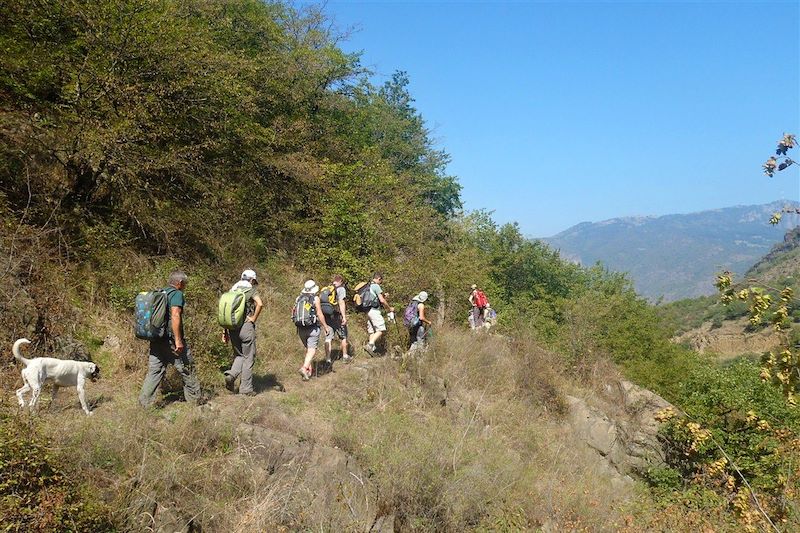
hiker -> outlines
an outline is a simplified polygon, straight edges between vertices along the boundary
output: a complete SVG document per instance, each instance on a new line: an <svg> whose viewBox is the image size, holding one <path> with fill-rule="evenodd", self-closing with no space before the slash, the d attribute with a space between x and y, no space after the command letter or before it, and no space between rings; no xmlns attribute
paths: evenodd
<svg viewBox="0 0 800 533"><path fill-rule="evenodd" d="M163 289L167 302L166 323L167 335L162 338L155 338L150 340L149 349L148 368L139 397L139 403L144 407L149 407L155 400L156 391L164 375L169 364L173 364L183 381L185 401L197 404L201 398L201 388L194 371L193 360L184 335L183 320L183 311L185 304L184 291L187 281L187 275L181 271L173 271L169 277L169 286Z"/></svg>
<svg viewBox="0 0 800 533"><path fill-rule="evenodd" d="M473 331L483 328L484 324L484 311L489 303L485 293L477 287L474 283L471 287L472 290L469 297L469 301L472 306L472 318L471 327Z"/></svg>
<svg viewBox="0 0 800 533"><path fill-rule="evenodd" d="M387 301L380 284L383 280L383 276L381 272L375 272L369 287L373 304L367 313L367 329L369 336L368 342L364 347L370 356L376 355L376 343L387 329L385 320L381 311L381 306L385 307L389 312L387 316L389 320L394 321L394 308Z"/></svg>
<svg viewBox="0 0 800 533"><path fill-rule="evenodd" d="M308 381L312 374L312 365L320 336L320 323L325 330L326 338L329 333L329 328L322 310L318 285L312 280L307 280L300 294L296 299L292 314L293 321L297 327L298 336L306 349L306 353L303 365L299 371L304 381Z"/></svg>
<svg viewBox="0 0 800 533"><path fill-rule="evenodd" d="M326 362L332 366L332 360L331 356L333 337L338 336L341 341L341 357L344 362L349 362L351 358L347 351L348 346L347 337L348 332L347 327L347 317L345 304L347 295L344 285L344 279L341 275L337 274L332 279L332 284L322 289L320 293L321 308L325 318L325 321L330 328L325 340Z"/></svg>
<svg viewBox="0 0 800 533"><path fill-rule="evenodd" d="M263 307L263 303L257 290L258 281L254 270L248 269L242 272L240 279L232 286L231 291L243 291L246 299L244 321L240 327L228 329L223 328L223 342L231 342L234 354L234 359L230 369L224 372L225 387L233 393L236 379L240 378L239 394L251 396L255 395L253 384L253 370L256 353L256 332L255 325Z"/></svg>
<svg viewBox="0 0 800 533"><path fill-rule="evenodd" d="M413 351L425 348L427 333L432 323L426 318L425 311L426 307L424 303L428 298L428 292L422 291L411 300L406 309L403 316L404 324L409 328L409 351Z"/></svg>
<svg viewBox="0 0 800 533"><path fill-rule="evenodd" d="M489 330L496 325L497 319L497 314L495 310L490 306L492 305L487 304L484 314L485 323L484 326L487 330Z"/></svg>

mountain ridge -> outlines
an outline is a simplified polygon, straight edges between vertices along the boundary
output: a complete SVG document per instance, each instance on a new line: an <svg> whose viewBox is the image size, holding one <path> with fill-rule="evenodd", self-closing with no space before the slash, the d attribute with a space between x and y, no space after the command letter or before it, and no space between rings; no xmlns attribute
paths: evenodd
<svg viewBox="0 0 800 533"><path fill-rule="evenodd" d="M721 270L729 270L740 275L769 252L773 245L781 241L785 232L796 221L784 219L777 228L768 225L770 214L788 206L794 207L800 204L787 200L778 200L765 204L739 205L695 212L654 216L627 216L596 222L582 222L549 238L539 239L559 251L565 259L584 265L600 262L610 270L629 273L638 292L649 299L670 301L713 293L713 275Z"/></svg>

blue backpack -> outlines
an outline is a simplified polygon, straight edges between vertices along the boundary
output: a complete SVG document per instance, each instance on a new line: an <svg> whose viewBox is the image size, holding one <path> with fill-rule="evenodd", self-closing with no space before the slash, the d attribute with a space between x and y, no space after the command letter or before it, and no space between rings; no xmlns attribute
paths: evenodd
<svg viewBox="0 0 800 533"><path fill-rule="evenodd" d="M176 289L170 288L146 292L140 292L136 297L134 311L134 333L137 338L145 340L149 340L162 339L168 337L169 312L168 295Z"/></svg>

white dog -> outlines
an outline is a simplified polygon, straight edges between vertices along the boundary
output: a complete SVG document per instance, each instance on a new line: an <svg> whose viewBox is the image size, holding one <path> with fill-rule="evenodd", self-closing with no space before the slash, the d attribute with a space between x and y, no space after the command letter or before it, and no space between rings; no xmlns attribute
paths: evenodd
<svg viewBox="0 0 800 533"><path fill-rule="evenodd" d="M32 343L28 339L22 338L15 342L12 349L14 358L26 366L21 373L25 385L16 391L19 403L22 408L26 405L22 394L32 390L29 406L33 409L38 400L43 385L48 381L52 381L54 385L52 397L55 401L58 388L73 386L77 387L80 404L88 416L92 414L86 403L84 385L87 378L94 382L98 377L100 370L96 363L70 360L64 360L46 357L30 359L23 358L20 352L20 346Z"/></svg>

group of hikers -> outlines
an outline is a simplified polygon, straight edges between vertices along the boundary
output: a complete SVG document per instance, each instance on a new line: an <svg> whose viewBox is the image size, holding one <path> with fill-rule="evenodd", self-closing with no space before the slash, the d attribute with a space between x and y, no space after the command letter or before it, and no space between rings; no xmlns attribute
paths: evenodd
<svg viewBox="0 0 800 533"><path fill-rule="evenodd" d="M180 270L170 273L167 288L141 293L136 297L135 316L135 333L138 338L150 341L148 367L139 397L139 403L146 408L154 403L157 389L169 364L173 364L183 381L186 402L199 403L201 399L201 388L194 371L193 359L183 331L184 292L188 276ZM337 274L332 277L330 285L320 288L314 280L306 281L292 308L292 318L305 351L304 360L299 372L303 381L308 381L313 375L313 365L320 339L324 336L325 362L332 366L332 345L336 337L340 340L341 360L347 364L354 356L348 341L347 291L343 276ZM253 371L256 354L256 323L263 308L263 302L259 294L257 273L248 268L242 272L239 280L219 298L218 321L222 328L221 339L233 347L233 363L223 374L226 389L236 392L235 383L239 381L238 394L254 396ZM396 323L395 311L382 287L383 273L375 272L369 282L359 283L354 290L353 301L356 311L366 313L368 340L363 349L371 357L378 353L378 343L387 330L387 320ZM405 308L402 318L409 335L409 354L425 348L432 323L426 313L427 291L419 291ZM471 307L469 323L473 330L492 327L496 316L483 291L473 284L469 299Z"/></svg>

